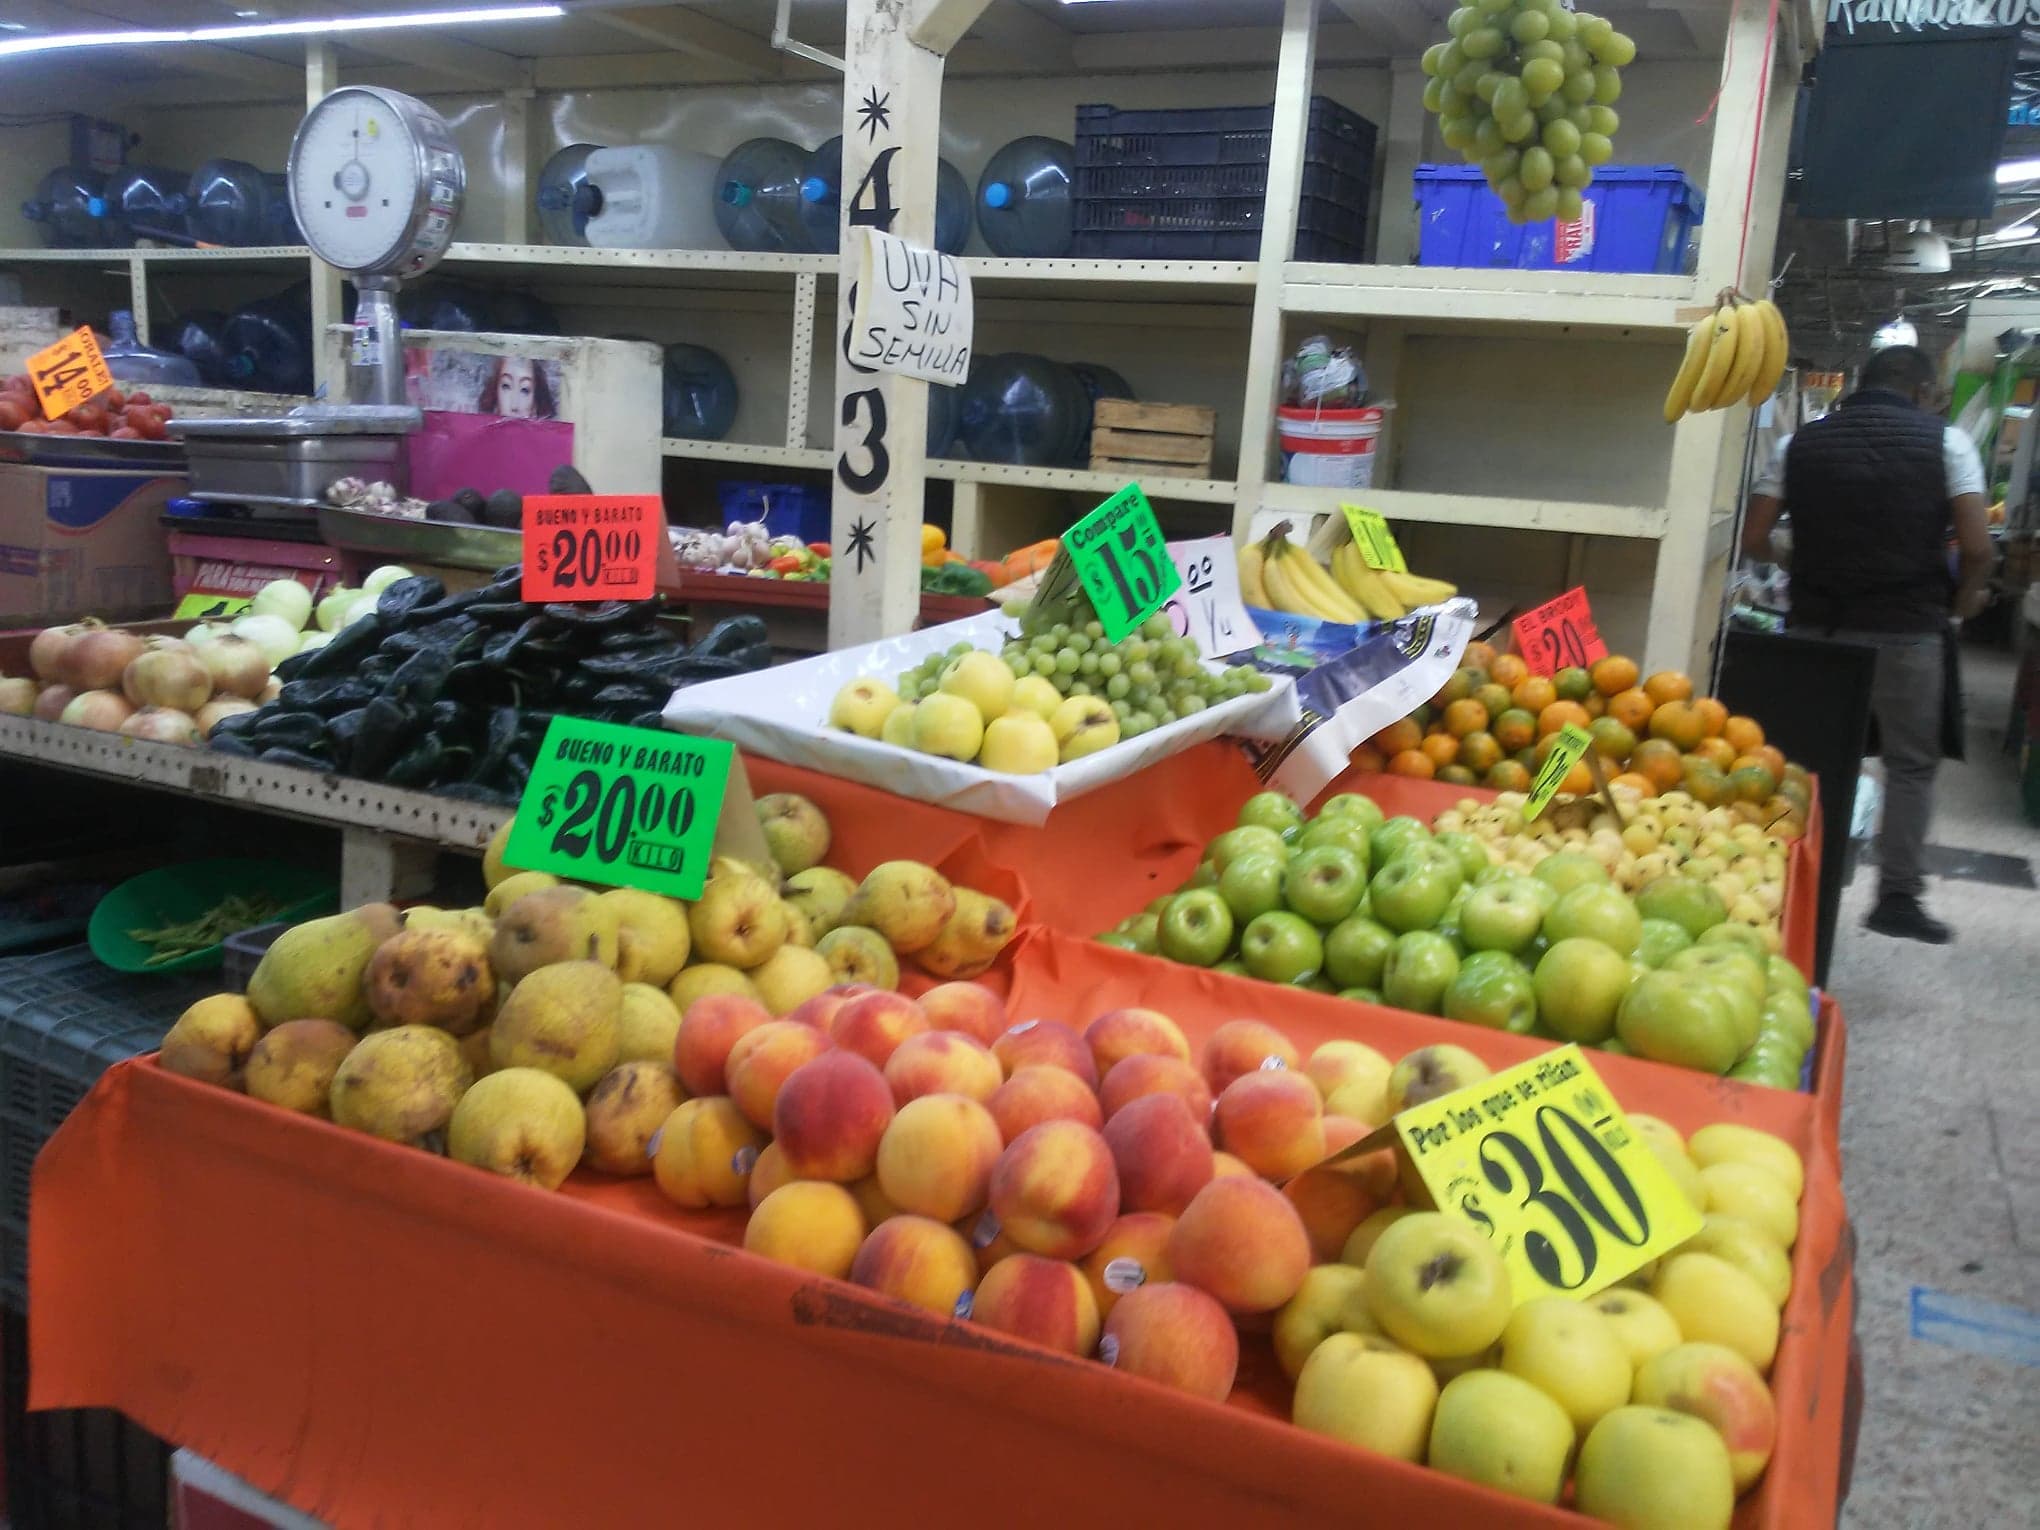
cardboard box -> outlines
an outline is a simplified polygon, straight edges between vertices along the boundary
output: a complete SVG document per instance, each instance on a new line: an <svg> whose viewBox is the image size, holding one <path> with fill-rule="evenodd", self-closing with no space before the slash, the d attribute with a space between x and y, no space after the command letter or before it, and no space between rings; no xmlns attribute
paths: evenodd
<svg viewBox="0 0 2040 1530"><path fill-rule="evenodd" d="M0 627L46 625L93 615L109 621L163 614L172 599L171 558L159 518L167 501L185 488L182 476L120 470L40 467L24 464L0 464Z"/></svg>

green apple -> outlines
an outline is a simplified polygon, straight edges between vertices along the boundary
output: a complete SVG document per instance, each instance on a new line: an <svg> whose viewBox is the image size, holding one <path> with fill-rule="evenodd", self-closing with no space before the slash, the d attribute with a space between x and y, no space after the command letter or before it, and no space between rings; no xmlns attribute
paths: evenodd
<svg viewBox="0 0 2040 1530"><path fill-rule="evenodd" d="M1378 1005L1385 1003L1379 988L1363 986L1357 986L1339 990L1337 996L1349 1000Z"/></svg>
<svg viewBox="0 0 2040 1530"><path fill-rule="evenodd" d="M1533 876L1562 894L1582 885L1610 883L1611 879L1608 871L1598 859L1582 851L1563 850L1546 857L1533 870Z"/></svg>
<svg viewBox="0 0 2040 1530"><path fill-rule="evenodd" d="M1803 1008L1809 992L1809 986L1806 978L1790 960L1777 954L1767 954L1764 961L1768 991L1773 993L1783 991L1796 995Z"/></svg>
<svg viewBox="0 0 2040 1530"><path fill-rule="evenodd" d="M1217 889L1204 888L1178 893L1158 922L1158 948L1161 955L1178 962L1209 967L1223 958L1230 947L1235 926L1231 911Z"/></svg>
<svg viewBox="0 0 2040 1530"><path fill-rule="evenodd" d="M1760 1009L1759 1035L1776 1034L1795 1041L1802 1050L1811 1048L1816 1036L1816 1028L1806 995L1797 995L1773 989L1766 997Z"/></svg>
<svg viewBox="0 0 2040 1530"><path fill-rule="evenodd" d="M1244 963L1235 958L1231 958L1215 964L1211 970L1215 972L1231 976L1252 977Z"/></svg>
<svg viewBox="0 0 2040 1530"><path fill-rule="evenodd" d="M1742 1054L1746 1054L1755 1048L1762 1034L1761 1005L1750 997L1747 989L1720 975L1706 972L1686 974L1694 981L1709 985L1723 997L1734 1020ZM1795 1058L1805 1049L1792 1043L1780 1032L1774 1036L1774 1050L1789 1050Z"/></svg>
<svg viewBox="0 0 2040 1530"><path fill-rule="evenodd" d="M1667 920L1678 925L1696 941L1707 929L1725 922L1727 915L1726 906L1720 894L1706 882L1676 874L1656 877L1637 891L1634 902L1643 918Z"/></svg>
<svg viewBox="0 0 2040 1530"><path fill-rule="evenodd" d="M1319 809L1318 818L1351 817L1358 819L1370 833L1385 821L1382 809L1370 797L1356 793L1342 793L1326 800Z"/></svg>
<svg viewBox="0 0 2040 1530"><path fill-rule="evenodd" d="M1338 991L1335 985L1320 973L1295 981L1291 986L1314 992L1335 995Z"/></svg>
<svg viewBox="0 0 2040 1530"><path fill-rule="evenodd" d="M1641 920L1629 896L1616 886L1585 883L1563 894L1546 918L1542 930L1554 942L1575 938L1595 939L1626 957L1636 950L1641 934Z"/></svg>
<svg viewBox="0 0 2040 1530"><path fill-rule="evenodd" d="M1470 951L1499 951L1514 954L1522 952L1538 933L1546 911L1545 899L1531 878L1507 874L1499 879L1472 887L1458 916L1464 942Z"/></svg>
<svg viewBox="0 0 2040 1530"><path fill-rule="evenodd" d="M1134 948L1146 954L1154 954L1158 951L1159 931L1159 915L1144 912L1127 922L1120 931L1134 942Z"/></svg>
<svg viewBox="0 0 2040 1530"><path fill-rule="evenodd" d="M1539 1024L1561 1039L1589 1044L1605 1040L1617 1023L1618 1010L1631 983L1630 964L1624 956L1599 941L1578 937L1554 942L1535 965L1533 983Z"/></svg>
<svg viewBox="0 0 2040 1530"><path fill-rule="evenodd" d="M1770 953L1762 934L1750 925L1731 921L1710 927L1697 938L1697 945L1723 945L1744 951L1761 964Z"/></svg>
<svg viewBox="0 0 2040 1530"><path fill-rule="evenodd" d="M1210 859L1200 862L1178 891L1183 891L1217 887L1219 870Z"/></svg>
<svg viewBox="0 0 2040 1530"><path fill-rule="evenodd" d="M1332 845L1319 845L1294 855L1286 869L1282 890L1288 908L1323 928L1333 926L1349 916L1368 889L1365 862L1350 849Z"/></svg>
<svg viewBox="0 0 2040 1530"><path fill-rule="evenodd" d="M1222 833L1212 840L1206 849L1206 859L1221 876L1234 859L1251 852L1269 853L1286 862L1290 848L1278 832L1259 825L1244 825Z"/></svg>
<svg viewBox="0 0 2040 1530"><path fill-rule="evenodd" d="M1519 1034L1526 1034L1537 1017L1532 975L1514 956L1499 950L1479 950L1467 956L1442 997L1442 1012L1446 1018Z"/></svg>
<svg viewBox="0 0 2040 1530"><path fill-rule="evenodd" d="M1640 979L1622 999L1617 1018L1617 1033L1636 1055L1716 1074L1725 1073L1744 1049L1728 997L1714 984L1694 981L1690 974L1661 968Z"/></svg>
<svg viewBox="0 0 2040 1530"><path fill-rule="evenodd" d="M1306 825L1296 839L1294 849L1299 853L1322 844L1328 844L1353 850L1364 870L1371 868L1371 837L1365 826L1354 815L1315 819Z"/></svg>
<svg viewBox="0 0 2040 1530"><path fill-rule="evenodd" d="M1430 829L1421 820L1405 815L1399 815L1374 826L1370 832L1371 864L1377 867L1383 866L1399 851L1414 843L1429 843L1432 837Z"/></svg>
<svg viewBox="0 0 2040 1530"><path fill-rule="evenodd" d="M1562 895L1561 890L1552 883L1532 875L1522 877L1532 894L1541 900L1543 911L1547 916Z"/></svg>
<svg viewBox="0 0 2040 1530"><path fill-rule="evenodd" d="M1669 958L1692 945L1692 937L1682 925L1668 919L1645 917L1640 920L1638 945L1634 954L1652 968L1663 966Z"/></svg>
<svg viewBox="0 0 2040 1530"><path fill-rule="evenodd" d="M1237 820L1239 826L1257 826L1266 828L1285 838L1292 838L1303 822L1303 813L1296 803L1280 792L1264 791L1249 798L1242 807Z"/></svg>
<svg viewBox="0 0 2040 1530"><path fill-rule="evenodd" d="M1135 952L1139 951L1140 947L1131 935L1116 930L1105 932L1094 937L1095 942L1112 948Z"/></svg>
<svg viewBox="0 0 2040 1530"><path fill-rule="evenodd" d="M1240 956L1251 975L1271 982L1296 983L1313 976L1323 967L1324 941L1315 926L1298 914L1279 910L1259 915L1247 925L1240 935Z"/></svg>
<svg viewBox="0 0 2040 1530"><path fill-rule="evenodd" d="M1541 1503L1556 1503L1563 1489L1575 1441L1575 1428L1561 1407L1532 1384L1504 1371L1480 1368L1457 1376L1442 1389L1432 1423L1426 1462L1431 1468L1502 1492Z"/></svg>
<svg viewBox="0 0 2040 1530"><path fill-rule="evenodd" d="M1506 1326L1513 1306L1510 1276L1501 1256L1487 1236L1471 1222L1437 1212L1415 1212L1386 1226L1367 1254L1365 1288L1370 1312L1387 1336L1417 1355L1448 1359L1478 1353L1497 1341Z"/></svg>
<svg viewBox="0 0 2040 1530"><path fill-rule="evenodd" d="M1451 943L1433 930L1413 930L1398 937L1385 963L1381 987L1388 1004L1426 1014L1440 1014L1444 995L1458 974L1460 962Z"/></svg>
<svg viewBox="0 0 2040 1530"><path fill-rule="evenodd" d="M1612 1410L1597 1423L1580 1450L1575 1475L1575 1493L1578 1510L1594 1519L1630 1527L1727 1527L1735 1509L1735 1490L1729 1450L1716 1430L1701 1418L1662 1408L1629 1405Z"/></svg>
<svg viewBox="0 0 2040 1530"><path fill-rule="evenodd" d="M1242 927L1256 916L1283 907L1284 862L1277 856L1263 852L1252 852L1233 859L1219 877L1218 890L1232 912L1237 925Z"/></svg>
<svg viewBox="0 0 2040 1530"><path fill-rule="evenodd" d="M1708 944L1703 940L1692 948L1677 954L1665 963L1668 970L1713 977L1734 984L1760 1007L1769 993L1760 959L1734 944Z"/></svg>
<svg viewBox="0 0 2040 1530"><path fill-rule="evenodd" d="M1803 1057L1793 1058L1776 1054L1754 1052L1738 1060L1724 1076L1742 1082L1788 1091L1798 1091L1803 1070Z"/></svg>
<svg viewBox="0 0 2040 1530"><path fill-rule="evenodd" d="M1493 864L1484 842L1470 834L1456 831L1447 831L1436 836L1435 842L1451 851L1460 863L1463 876L1472 879Z"/></svg>
<svg viewBox="0 0 2040 1530"><path fill-rule="evenodd" d="M1399 932L1433 928L1444 916L1463 879L1455 858L1447 852L1393 856L1374 876L1368 887L1372 916L1381 924Z"/></svg>
<svg viewBox="0 0 2040 1530"><path fill-rule="evenodd" d="M1475 874L1473 880L1476 885L1484 885L1513 878L1522 875L1517 868L1509 864L1492 862Z"/></svg>

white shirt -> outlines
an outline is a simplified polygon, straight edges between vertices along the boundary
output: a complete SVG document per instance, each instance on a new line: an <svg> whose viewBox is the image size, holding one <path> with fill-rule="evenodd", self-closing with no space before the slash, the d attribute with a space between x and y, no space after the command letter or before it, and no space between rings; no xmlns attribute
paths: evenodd
<svg viewBox="0 0 2040 1530"><path fill-rule="evenodd" d="M1947 495L1949 499L1968 493L1983 493L1985 488L1984 473L1977 447L1966 432L1950 424L1944 428L1943 453ZM1788 434L1780 440L1769 466L1760 473L1751 493L1781 500L1785 499L1786 455L1793 437Z"/></svg>

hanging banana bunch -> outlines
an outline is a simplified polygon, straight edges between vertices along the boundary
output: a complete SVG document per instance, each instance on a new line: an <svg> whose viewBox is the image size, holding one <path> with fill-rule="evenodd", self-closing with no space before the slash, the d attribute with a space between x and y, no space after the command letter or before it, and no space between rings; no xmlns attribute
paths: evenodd
<svg viewBox="0 0 2040 1530"><path fill-rule="evenodd" d="M1756 408L1775 391L1785 370L1790 338L1782 314L1769 298L1752 301L1730 288L1718 295L1716 310L1692 325L1681 367L1664 401L1664 420L1671 424L1687 414L1728 407L1741 401Z"/></svg>
<svg viewBox="0 0 2040 1530"><path fill-rule="evenodd" d="M1397 571L1375 570L1367 567L1357 545L1349 541L1336 549L1329 572L1309 551L1289 541L1286 522L1266 538L1238 552L1241 592L1249 605L1346 624L1398 619L1417 607L1437 604L1456 595L1456 587L1446 582Z"/></svg>

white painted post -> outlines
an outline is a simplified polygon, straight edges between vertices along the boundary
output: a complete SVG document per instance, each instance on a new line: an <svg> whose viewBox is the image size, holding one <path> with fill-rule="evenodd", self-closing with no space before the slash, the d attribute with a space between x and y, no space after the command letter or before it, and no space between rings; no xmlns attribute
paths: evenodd
<svg viewBox="0 0 2040 1530"><path fill-rule="evenodd" d="M535 91L527 87L516 87L503 92L502 177L504 201L502 239L509 244L527 244L535 242L534 194L541 163L534 130L542 120L542 114L534 111Z"/></svg>
<svg viewBox="0 0 2040 1530"><path fill-rule="evenodd" d="M341 324L343 311L342 280L337 271L315 256L310 257L310 302L312 333L315 337L325 336L333 325ZM306 42L306 104L309 111L341 83L333 44L323 41ZM314 346L314 390L332 403L348 402L346 352L320 342Z"/></svg>
<svg viewBox="0 0 2040 1530"><path fill-rule="evenodd" d="M1422 162L1426 115L1422 99L1426 79L1416 59L1398 59L1393 61L1382 188L1375 215L1376 234L1374 260L1383 265L1413 264L1416 251L1416 231L1411 209L1414 192L1413 170Z"/></svg>

